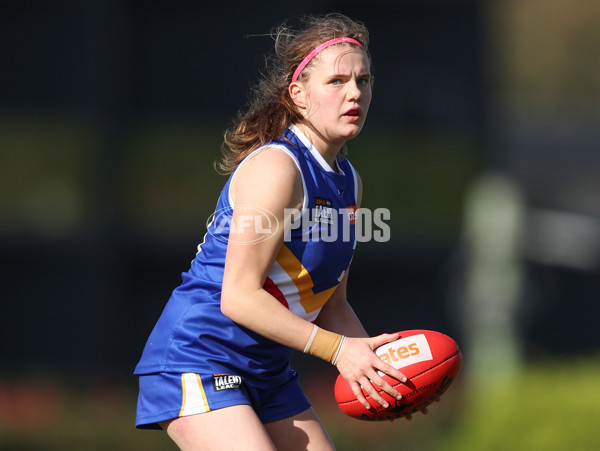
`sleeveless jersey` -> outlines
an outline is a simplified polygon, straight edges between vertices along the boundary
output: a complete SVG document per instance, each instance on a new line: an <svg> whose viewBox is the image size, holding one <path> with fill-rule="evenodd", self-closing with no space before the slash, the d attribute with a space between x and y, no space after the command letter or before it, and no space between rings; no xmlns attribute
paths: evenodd
<svg viewBox="0 0 600 451"><path fill-rule="evenodd" d="M182 274L182 282L173 292L146 344L141 359L135 369L135 374L147 374L160 372L225 373L250 378L255 385L265 387L287 379L291 349L268 339L234 322L220 312L220 295L223 276L231 213L234 207L229 190L235 171L229 178L220 195L212 221L208 224L207 232L188 271ZM298 127L291 125L280 138L264 146L279 148L292 157L302 176L304 198L302 211L296 212L290 228L285 233L284 241L264 284L264 289L298 316L312 322L341 281L351 261L356 243L354 217L356 209L357 187L356 173L347 159L338 161L338 172L334 171Z"/></svg>

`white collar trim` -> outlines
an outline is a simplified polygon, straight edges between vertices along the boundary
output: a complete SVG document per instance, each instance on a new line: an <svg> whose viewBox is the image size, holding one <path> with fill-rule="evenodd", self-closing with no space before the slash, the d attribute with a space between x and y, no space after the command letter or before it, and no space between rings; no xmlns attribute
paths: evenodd
<svg viewBox="0 0 600 451"><path fill-rule="evenodd" d="M299 127L294 124L290 124L289 128L298 138L310 152L324 170L328 172L338 173L342 175L345 175L343 171L337 163L337 159L335 160L338 171L337 171L328 164L318 150L306 136Z"/></svg>

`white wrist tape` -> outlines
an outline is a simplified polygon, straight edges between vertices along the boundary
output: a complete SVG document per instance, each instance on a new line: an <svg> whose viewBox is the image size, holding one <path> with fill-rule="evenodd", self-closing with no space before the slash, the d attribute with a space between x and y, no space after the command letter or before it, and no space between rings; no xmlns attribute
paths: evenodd
<svg viewBox="0 0 600 451"><path fill-rule="evenodd" d="M342 347L346 339L346 336L342 336L340 343L335 356L332 362L333 366L337 365L337 364L340 354Z"/></svg>
<svg viewBox="0 0 600 451"><path fill-rule="evenodd" d="M307 342L303 352L306 353L308 353L312 345L314 340L317 333L318 327L317 325L313 325L313 328L310 336Z"/></svg>

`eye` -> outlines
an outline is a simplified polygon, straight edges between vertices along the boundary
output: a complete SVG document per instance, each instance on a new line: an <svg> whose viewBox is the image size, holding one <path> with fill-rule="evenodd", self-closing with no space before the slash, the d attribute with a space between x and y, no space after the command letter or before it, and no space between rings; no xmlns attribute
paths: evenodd
<svg viewBox="0 0 600 451"><path fill-rule="evenodd" d="M370 83L370 79L368 77L365 77L361 78L356 82L360 85L366 85Z"/></svg>
<svg viewBox="0 0 600 451"><path fill-rule="evenodd" d="M332 85L338 85L342 84L342 80L338 78L337 78L330 80L329 84L330 83Z"/></svg>

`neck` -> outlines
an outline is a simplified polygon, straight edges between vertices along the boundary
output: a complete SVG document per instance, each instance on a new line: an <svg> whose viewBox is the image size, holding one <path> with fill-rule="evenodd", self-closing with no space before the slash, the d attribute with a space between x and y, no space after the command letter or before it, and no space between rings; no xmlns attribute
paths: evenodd
<svg viewBox="0 0 600 451"><path fill-rule="evenodd" d="M330 143L329 141L309 124L301 122L296 124L305 135L311 142L323 157L326 162L337 172L339 170L336 162L338 154L342 147L343 143L339 144Z"/></svg>

